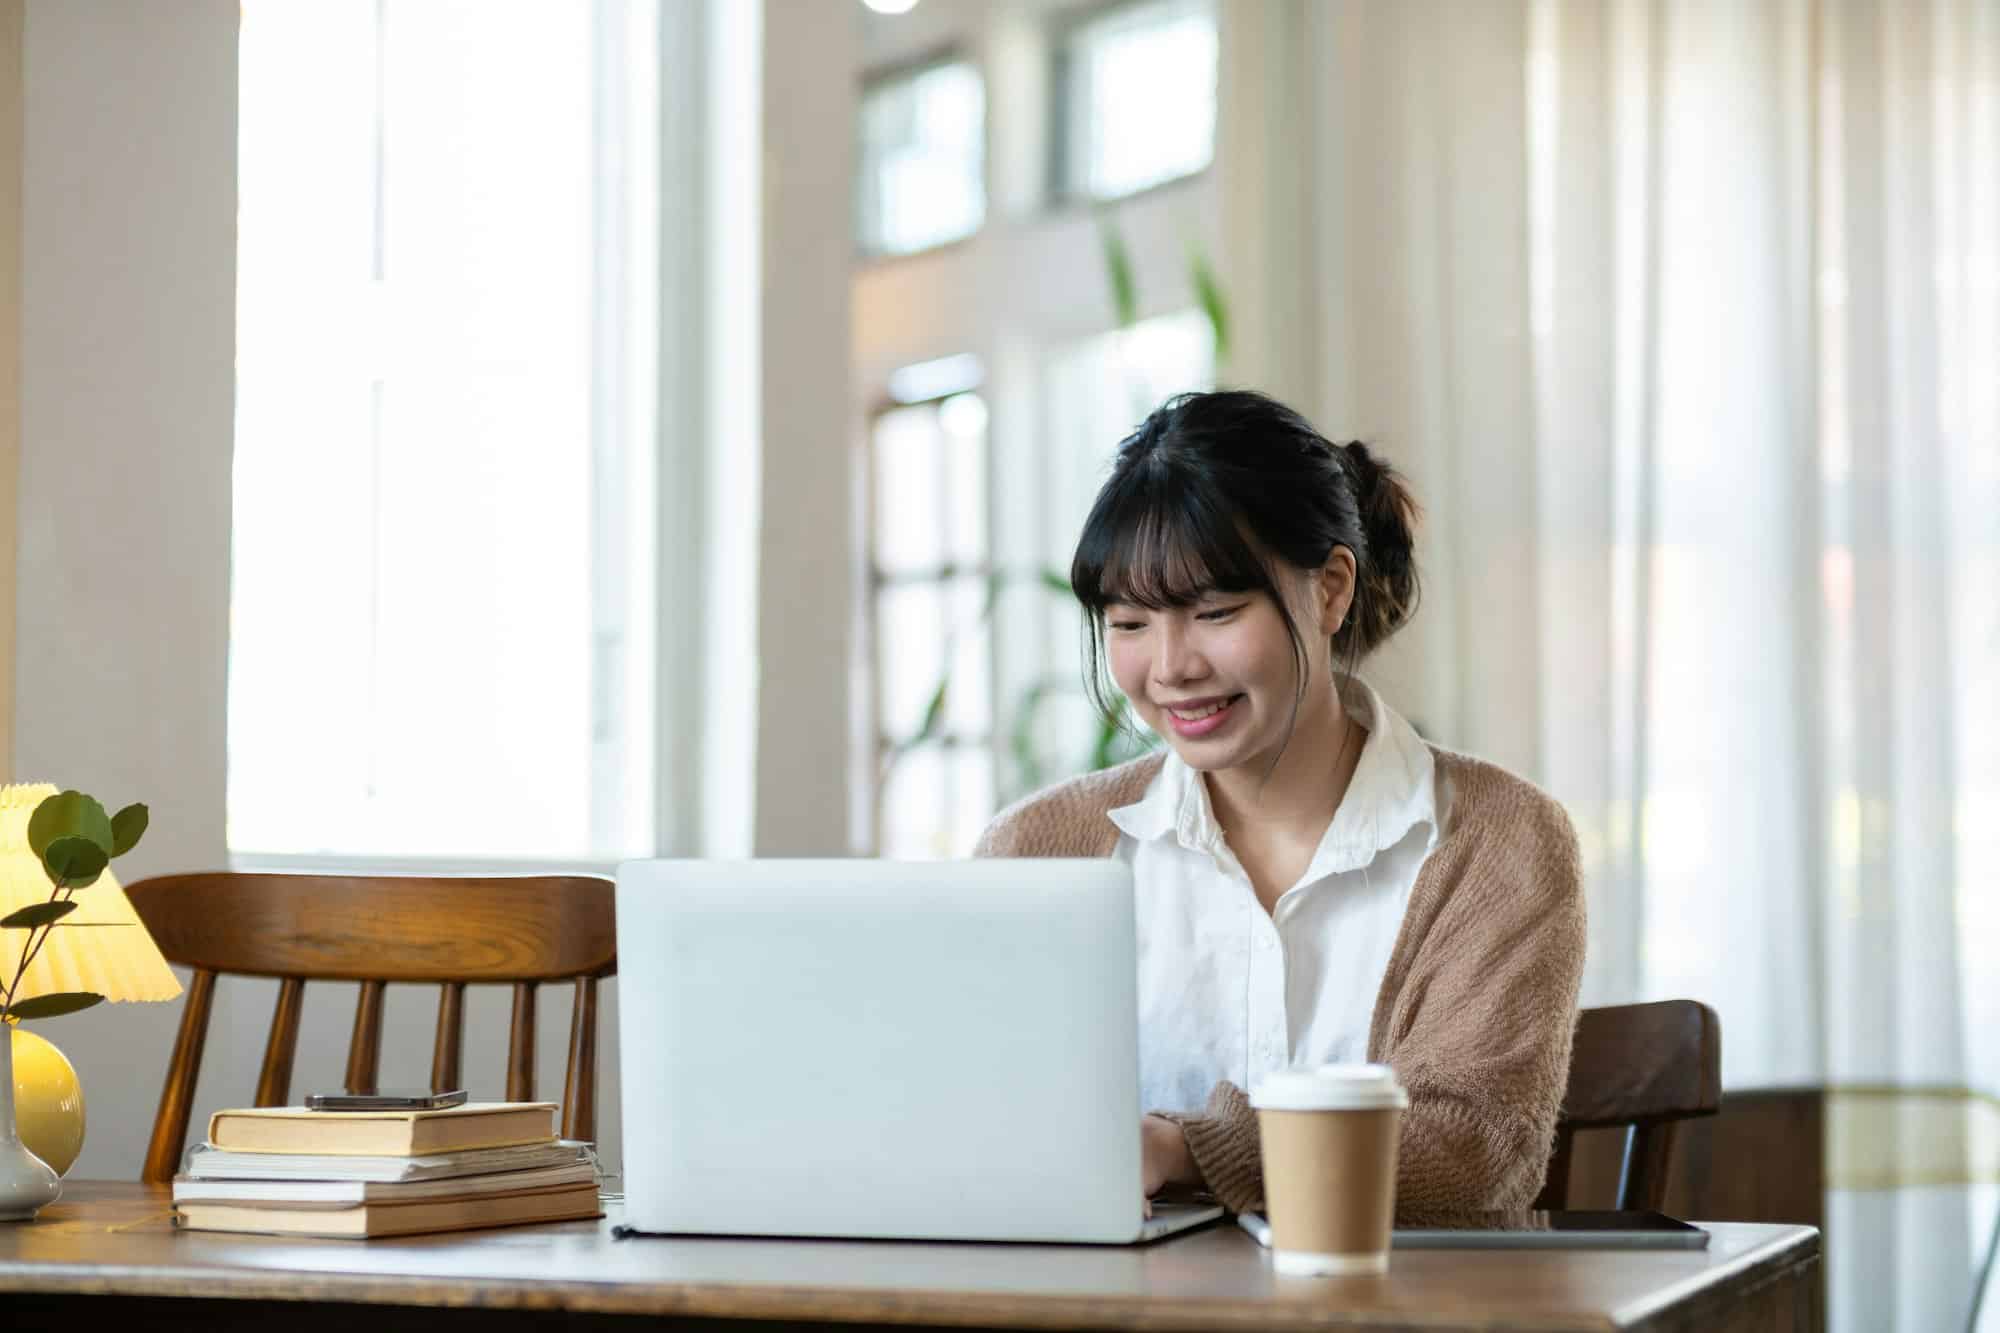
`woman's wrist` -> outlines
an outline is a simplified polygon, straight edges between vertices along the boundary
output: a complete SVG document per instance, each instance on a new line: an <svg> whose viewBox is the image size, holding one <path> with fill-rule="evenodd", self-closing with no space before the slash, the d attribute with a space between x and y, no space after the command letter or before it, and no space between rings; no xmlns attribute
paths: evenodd
<svg viewBox="0 0 2000 1333"><path fill-rule="evenodd" d="M1174 1119L1155 1113L1149 1113L1145 1118L1145 1128L1152 1135L1163 1154L1160 1160L1164 1167L1168 1183L1186 1185L1201 1185L1202 1178L1188 1145L1183 1126Z"/></svg>

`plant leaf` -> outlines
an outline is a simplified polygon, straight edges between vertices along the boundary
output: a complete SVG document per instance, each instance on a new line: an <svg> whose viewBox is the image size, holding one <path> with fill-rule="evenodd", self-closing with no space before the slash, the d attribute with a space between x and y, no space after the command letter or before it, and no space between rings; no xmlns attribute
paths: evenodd
<svg viewBox="0 0 2000 1333"><path fill-rule="evenodd" d="M939 730L943 721L948 697L950 678L948 674L940 679L927 706L921 725L915 736L911 738L909 745L914 746L932 738Z"/></svg>
<svg viewBox="0 0 2000 1333"><path fill-rule="evenodd" d="M1129 250L1121 233L1109 216L1101 217L1100 224L1104 260L1116 324L1121 328L1134 324L1137 319L1136 284Z"/></svg>
<svg viewBox="0 0 2000 1333"><path fill-rule="evenodd" d="M92 992L59 992L16 1001L6 1012L7 1017L22 1020L42 1019L59 1016L89 1008L103 1001L105 997L101 994Z"/></svg>
<svg viewBox="0 0 2000 1333"><path fill-rule="evenodd" d="M79 904L73 901L50 901L28 905L0 919L0 928L34 929L49 924L74 911Z"/></svg>
<svg viewBox="0 0 2000 1333"><path fill-rule="evenodd" d="M84 837L60 837L49 844L43 855L44 866L52 880L71 888L82 888L93 884L106 867L110 858L107 849Z"/></svg>
<svg viewBox="0 0 2000 1333"><path fill-rule="evenodd" d="M112 857L122 856L128 852L139 842L149 825L149 811L147 806L141 803L134 803L118 811L111 819L113 835L113 845L110 851Z"/></svg>
<svg viewBox="0 0 2000 1333"><path fill-rule="evenodd" d="M1205 254L1198 245L1191 245L1189 258L1191 282L1200 305L1210 325L1213 337L1214 360L1220 366L1228 361L1230 325L1226 301L1217 278Z"/></svg>
<svg viewBox="0 0 2000 1333"><path fill-rule="evenodd" d="M46 861L47 849L57 840L65 838L82 838L100 847L107 857L113 854L114 838L111 821L99 801L78 791L68 790L47 798L40 803L30 817L28 829L29 846L37 857Z"/></svg>
<svg viewBox="0 0 2000 1333"><path fill-rule="evenodd" d="M1051 568L1044 568L1039 573L1040 582L1050 590L1066 596L1072 595L1072 588L1068 577L1059 571Z"/></svg>

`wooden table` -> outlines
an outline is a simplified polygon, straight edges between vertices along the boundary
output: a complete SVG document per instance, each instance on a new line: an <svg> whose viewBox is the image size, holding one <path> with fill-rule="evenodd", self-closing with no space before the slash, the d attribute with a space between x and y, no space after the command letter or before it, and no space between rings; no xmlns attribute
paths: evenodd
<svg viewBox="0 0 2000 1333"><path fill-rule="evenodd" d="M0 1226L0 1309L10 1330L112 1326L305 1332L314 1329L607 1329L652 1326L720 1330L754 1319L792 1327L830 1323L903 1328L1249 1329L1770 1330L1811 1333L1822 1328L1816 1231L1787 1225L1717 1224L1706 1252L1396 1252L1388 1277L1327 1280L1275 1277L1263 1252L1234 1225L1218 1225L1148 1246L1133 1248L611 1237L619 1205L602 1221L391 1240L309 1241L172 1231L165 1190L136 1184L73 1182L36 1223Z"/></svg>

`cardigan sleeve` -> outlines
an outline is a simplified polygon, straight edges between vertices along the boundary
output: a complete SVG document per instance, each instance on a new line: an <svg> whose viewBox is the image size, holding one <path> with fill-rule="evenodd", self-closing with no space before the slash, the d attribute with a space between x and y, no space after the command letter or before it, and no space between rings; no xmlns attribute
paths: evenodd
<svg viewBox="0 0 2000 1333"><path fill-rule="evenodd" d="M1537 801L1507 833L1459 852L1456 881L1417 943L1407 971L1370 1054L1394 1067L1411 1100L1401 1128L1396 1216L1405 1222L1529 1206L1541 1187L1567 1074L1584 949L1584 908L1574 834L1559 807L1536 794ZM1256 1116L1241 1088L1218 1083L1202 1115L1166 1115L1184 1128L1190 1154L1212 1193L1235 1212L1260 1206L1263 1184Z"/></svg>
<svg viewBox="0 0 2000 1333"><path fill-rule="evenodd" d="M1456 888L1442 903L1417 947L1405 982L1371 1042L1409 1091L1398 1168L1398 1215L1407 1219L1529 1207L1542 1186L1568 1073L1585 944L1584 902L1575 834L1560 806L1521 783L1519 809L1484 842L1460 850Z"/></svg>

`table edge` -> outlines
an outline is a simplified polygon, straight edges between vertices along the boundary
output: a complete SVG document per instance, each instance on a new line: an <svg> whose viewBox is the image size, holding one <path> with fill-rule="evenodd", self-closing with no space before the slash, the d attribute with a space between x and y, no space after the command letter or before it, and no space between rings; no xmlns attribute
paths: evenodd
<svg viewBox="0 0 2000 1333"><path fill-rule="evenodd" d="M1179 1331L1320 1328L1422 1329L1456 1325L1444 1316L1294 1305L1249 1307L1240 1302L1076 1294L840 1288L790 1284L512 1279L505 1283L452 1284L427 1275L328 1273L313 1270L17 1261L0 1270L0 1296L19 1294L270 1301L340 1305L766 1320L810 1319L815 1322L1113 1330L1144 1328ZM1567 1318L1554 1314L1535 1321L1537 1333L1608 1333L1637 1326L1710 1288L1786 1268L1821 1252L1816 1228L1787 1227L1721 1266L1695 1274L1622 1308Z"/></svg>
<svg viewBox="0 0 2000 1333"><path fill-rule="evenodd" d="M1823 1253L1822 1234L1818 1228L1801 1224L1777 1224L1785 1229L1719 1266L1659 1289L1612 1312L1613 1326L1619 1329L1639 1328L1663 1313L1672 1311L1677 1317L1687 1310L1689 1302L1698 1301L1701 1291L1727 1283L1743 1283L1761 1276L1775 1277L1802 1263L1820 1261Z"/></svg>

